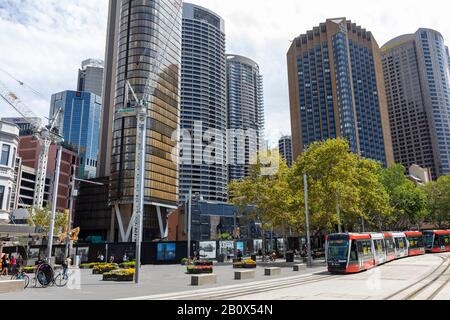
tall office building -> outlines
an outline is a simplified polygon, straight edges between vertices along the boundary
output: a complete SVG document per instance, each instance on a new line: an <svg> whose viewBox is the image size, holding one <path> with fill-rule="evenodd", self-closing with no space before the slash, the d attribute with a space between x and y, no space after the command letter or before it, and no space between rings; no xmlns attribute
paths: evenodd
<svg viewBox="0 0 450 320"><path fill-rule="evenodd" d="M120 12L120 0L109 0L109 4L107 30L103 81L102 100L102 112L100 132L99 143L99 151L98 174L99 177L109 177L111 170L112 138L114 111L115 85L117 58Z"/></svg>
<svg viewBox="0 0 450 320"><path fill-rule="evenodd" d="M178 164L177 141L172 139L179 126L181 48L181 0L150 0L146 1L136 0L121 0L120 5L120 18L117 47L117 63L115 83L115 99L114 120L112 138L111 179L109 201L114 207L117 223L113 228L118 232L120 241L128 241L123 225L128 225L132 215L135 192L135 165L137 124L136 117L137 106L132 93L127 91L127 81L139 100L148 101L148 122L146 135L147 139L145 170L144 200L145 208L143 232L144 242L163 237L165 232L164 228L165 218L169 210L177 207L178 197Z"/></svg>
<svg viewBox="0 0 450 320"><path fill-rule="evenodd" d="M374 159L388 166L394 162L386 98L379 46L371 33L344 18L330 19L295 39L288 52L288 66L293 149L293 156L296 160L304 149L313 142L342 136L348 140L352 151L366 158Z"/></svg>
<svg viewBox="0 0 450 320"><path fill-rule="evenodd" d="M72 146L75 151L80 155L78 177L84 179L91 179L96 177L97 173L100 117L101 115L101 98L90 92L66 91L52 95L50 113L50 118L53 118L57 111L61 110L56 127L64 138L64 142Z"/></svg>
<svg viewBox="0 0 450 320"><path fill-rule="evenodd" d="M279 151L282 159L287 163L288 167L292 167L293 163L292 143L292 139L291 136L284 136L280 138L279 143Z"/></svg>
<svg viewBox="0 0 450 320"><path fill-rule="evenodd" d="M228 115L228 143L227 147L228 153L228 170L229 182L236 180L242 179L250 174L251 165L258 153L264 145L264 106L263 79L257 63L246 57L235 55L227 55L227 93Z"/></svg>
<svg viewBox="0 0 450 320"><path fill-rule="evenodd" d="M227 186L228 180L226 158L227 100L226 85L226 66L224 20L214 12L196 5L185 3L183 7L182 42L181 122L182 136L182 148L180 170L180 194L181 200L185 199L191 187L194 194L198 194L206 201L226 202L228 200L227 193Z"/></svg>
<svg viewBox="0 0 450 320"><path fill-rule="evenodd" d="M88 59L82 62L82 67L79 71L77 91L81 91L90 92L102 98L104 65L103 60L95 59Z"/></svg>
<svg viewBox="0 0 450 320"><path fill-rule="evenodd" d="M382 47L384 73L395 160L408 168L414 164L431 170L433 178L450 174L450 82L448 49L441 34L433 30L427 29L420 29L414 34L402 35L390 41Z"/></svg>
<svg viewBox="0 0 450 320"><path fill-rule="evenodd" d="M19 142L19 127L11 123L0 121L0 224L9 223L11 211L11 199L13 194L16 189L16 183L14 175L16 162L17 153Z"/></svg>

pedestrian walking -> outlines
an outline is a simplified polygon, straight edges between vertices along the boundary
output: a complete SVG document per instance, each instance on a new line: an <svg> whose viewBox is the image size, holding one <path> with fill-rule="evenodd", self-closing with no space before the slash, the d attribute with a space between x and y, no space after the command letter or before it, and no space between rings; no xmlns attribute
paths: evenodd
<svg viewBox="0 0 450 320"><path fill-rule="evenodd" d="M126 253L125 253L123 257L123 261L124 263L128 261L128 257Z"/></svg>
<svg viewBox="0 0 450 320"><path fill-rule="evenodd" d="M9 256L6 254L4 254L2 258L2 270L1 275L4 276L2 275L8 276L9 262Z"/></svg>
<svg viewBox="0 0 450 320"><path fill-rule="evenodd" d="M116 258L112 255L113 256L110 256L109 262L110 264L114 263L115 259Z"/></svg>
<svg viewBox="0 0 450 320"><path fill-rule="evenodd" d="M101 263L103 263L105 259L104 255L101 253L98 255L98 261Z"/></svg>
<svg viewBox="0 0 450 320"><path fill-rule="evenodd" d="M11 274L15 274L17 270L16 271L17 265L17 258L16 260L15 256L12 256L10 260L10 268L9 270Z"/></svg>

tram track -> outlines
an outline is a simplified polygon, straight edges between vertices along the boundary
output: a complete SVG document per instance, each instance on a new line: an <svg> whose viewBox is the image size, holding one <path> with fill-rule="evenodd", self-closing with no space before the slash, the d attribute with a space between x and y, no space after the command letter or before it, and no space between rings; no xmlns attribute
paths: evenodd
<svg viewBox="0 0 450 320"><path fill-rule="evenodd" d="M442 262L435 268L430 272L423 277L411 284L399 290L383 299L385 300L413 300L422 294L425 294L427 289L436 283L446 275L450 268L450 256L439 255L438 257L442 259ZM436 289L426 295L426 299L425 297L424 300L432 300L448 285L450 281L450 276L443 284Z"/></svg>
<svg viewBox="0 0 450 320"><path fill-rule="evenodd" d="M269 282L265 281L257 282L251 282L236 286L235 285L228 287L206 289L199 292L194 291L181 293L155 296L142 297L137 299L144 300L221 300L232 299L253 294L255 294L298 286L306 285L324 281L335 278L340 276L319 274L315 274L278 279L269 280Z"/></svg>

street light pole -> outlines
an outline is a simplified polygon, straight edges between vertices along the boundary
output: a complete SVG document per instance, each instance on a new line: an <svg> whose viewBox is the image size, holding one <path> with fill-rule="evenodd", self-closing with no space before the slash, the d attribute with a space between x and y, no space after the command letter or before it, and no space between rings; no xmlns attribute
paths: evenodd
<svg viewBox="0 0 450 320"><path fill-rule="evenodd" d="M187 257L189 261L191 257L191 225L192 207L192 188L190 188L189 193L189 197L188 202L189 200L188 211L188 250Z"/></svg>
<svg viewBox="0 0 450 320"><path fill-rule="evenodd" d="M306 219L307 239L307 254L308 256L307 261L308 267L311 268L312 266L311 244L310 234L309 215L309 206L308 202L309 198L308 193L308 184L307 175L305 172L304 177L304 183L305 203Z"/></svg>
<svg viewBox="0 0 450 320"><path fill-rule="evenodd" d="M56 211L58 194L59 184L60 169L62 153L62 147L58 145L57 150L57 159L54 180L52 203L50 222L50 228L49 232L48 247L47 260L49 264L51 263L52 251L53 240L55 223Z"/></svg>

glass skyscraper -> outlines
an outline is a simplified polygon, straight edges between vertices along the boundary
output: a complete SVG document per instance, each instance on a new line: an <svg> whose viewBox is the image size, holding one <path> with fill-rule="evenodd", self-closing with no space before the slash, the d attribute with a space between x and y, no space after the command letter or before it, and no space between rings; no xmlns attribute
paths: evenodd
<svg viewBox="0 0 450 320"><path fill-rule="evenodd" d="M402 35L390 41L382 47L383 57L383 63L391 126L395 160L409 168L413 164L430 169L434 178L450 174L450 61L448 51L441 33L430 29L420 29L414 34Z"/></svg>
<svg viewBox="0 0 450 320"><path fill-rule="evenodd" d="M292 140L291 136L284 136L280 138L279 143L279 151L282 158L286 163L288 167L292 167L294 161L292 151Z"/></svg>
<svg viewBox="0 0 450 320"><path fill-rule="evenodd" d="M246 57L235 55L227 55L227 82L228 124L228 169L229 181L238 180L242 179L250 174L251 165L264 143L264 109L263 80L257 63Z"/></svg>
<svg viewBox="0 0 450 320"><path fill-rule="evenodd" d="M57 128L64 139L65 143L70 144L79 155L79 165L78 176L83 179L90 179L96 177L98 161L99 133L101 110L101 98L90 92L68 91L63 91L52 95L50 112L51 119L60 108L62 109L57 122Z"/></svg>
<svg viewBox="0 0 450 320"><path fill-rule="evenodd" d="M213 12L200 6L184 3L183 8L182 41L182 77L181 86L182 90L181 107L182 148L180 170L180 200L185 199L191 187L194 195L198 193L205 201L227 202L227 192L228 179L226 159L227 155L226 144L227 114L225 31L223 19Z"/></svg>
<svg viewBox="0 0 450 320"><path fill-rule="evenodd" d="M139 99L148 102L147 125L147 137L144 196L145 209L144 220L144 240L147 241L163 237L165 218L169 210L176 208L178 201L178 163L177 140L175 133L179 127L181 44L181 0L176 0L121 0L119 8L120 16L119 18L115 86L115 100L111 165L111 179L109 200L114 207L116 216L128 222L133 212L136 143L136 111L138 106L133 97L132 93L128 92L129 99L127 104L127 91L126 86L127 80ZM123 227L121 219L117 219L119 232ZM128 241L124 234L120 234L120 241ZM109 21L115 24L115 18Z"/></svg>
<svg viewBox="0 0 450 320"><path fill-rule="evenodd" d="M349 142L351 150L365 158L373 159L385 165L393 164L393 156L387 107L379 46L371 33L344 18L330 19L295 39L288 53L289 88L290 95L293 153L294 160L313 142L344 136Z"/></svg>
<svg viewBox="0 0 450 320"><path fill-rule="evenodd" d="M102 97L103 81L104 65L103 60L93 59L88 59L82 62L82 67L79 71L78 80L78 85L77 90L80 91L90 92L95 94L100 97Z"/></svg>

